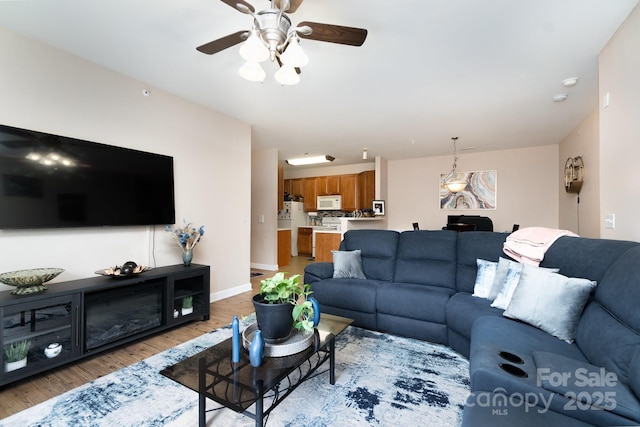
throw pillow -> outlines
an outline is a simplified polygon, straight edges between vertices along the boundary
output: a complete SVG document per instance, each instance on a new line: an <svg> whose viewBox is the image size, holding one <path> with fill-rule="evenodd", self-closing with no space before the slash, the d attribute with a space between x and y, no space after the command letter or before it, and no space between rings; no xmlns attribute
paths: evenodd
<svg viewBox="0 0 640 427"><path fill-rule="evenodd" d="M596 283L587 279L571 278L539 268L523 265L520 280L513 293L512 299L503 315L507 317L523 321L567 342L572 342L576 334L578 322L585 305Z"/></svg>
<svg viewBox="0 0 640 427"><path fill-rule="evenodd" d="M498 263L481 259L477 259L477 272L473 295L477 297L488 299L489 295L495 276Z"/></svg>
<svg viewBox="0 0 640 427"><path fill-rule="evenodd" d="M501 287L491 306L502 309L506 309L512 297L514 291L518 284L523 264L511 261L508 261L508 267L506 275Z"/></svg>
<svg viewBox="0 0 640 427"><path fill-rule="evenodd" d="M332 250L333 258L334 271L333 278L351 278L366 279L362 268L361 253L360 249L352 251L340 251Z"/></svg>
<svg viewBox="0 0 640 427"><path fill-rule="evenodd" d="M512 263L517 264L516 262L500 257L498 262L495 276L494 281L491 288L488 299L492 301L496 299L497 296L502 288L506 278L509 267Z"/></svg>

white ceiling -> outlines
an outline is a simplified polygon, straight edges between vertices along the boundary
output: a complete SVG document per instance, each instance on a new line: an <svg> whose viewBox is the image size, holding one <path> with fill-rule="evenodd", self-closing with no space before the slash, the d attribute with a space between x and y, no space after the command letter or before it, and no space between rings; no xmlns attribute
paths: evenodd
<svg viewBox="0 0 640 427"><path fill-rule="evenodd" d="M277 65L266 63L267 78L262 84L243 80L236 71L242 64L237 45L212 56L197 52L195 47L231 33L250 28L252 19L218 0L31 0L27 1L0 1L0 24L150 85L222 112L251 125L254 148L279 148L281 159L304 154L328 154L337 158L333 165L360 163L362 148L368 148L370 160L379 155L389 160L451 154L451 136L460 136L459 145L481 151L558 143L598 105L598 54L639 0L306 0L291 17L294 25L303 20L364 28L370 32L362 48L302 39L301 43L310 58L297 86L282 87L272 78ZM565 89L560 82L575 75L581 80L574 88ZM553 103L552 96L564 91L570 95L565 103ZM269 6L268 0L246 0L260 10Z"/></svg>

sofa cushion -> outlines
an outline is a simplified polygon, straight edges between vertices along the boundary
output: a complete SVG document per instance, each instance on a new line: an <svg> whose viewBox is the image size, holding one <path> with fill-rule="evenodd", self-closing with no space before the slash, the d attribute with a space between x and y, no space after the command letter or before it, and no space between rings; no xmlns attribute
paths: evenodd
<svg viewBox="0 0 640 427"><path fill-rule="evenodd" d="M473 296L481 298L489 299L490 294L496 274L498 263L477 258L477 273L474 287Z"/></svg>
<svg viewBox="0 0 640 427"><path fill-rule="evenodd" d="M380 281L344 278L338 278L334 279L328 279L317 282L311 283L311 288L314 296L320 304L326 304L335 307L363 312L372 313L376 313L376 290L380 283Z"/></svg>
<svg viewBox="0 0 640 427"><path fill-rule="evenodd" d="M456 290L466 292L472 295L477 271L477 267L476 260L479 258L491 261L497 262L500 256L504 256L502 250L504 242L509 233L491 232L484 232L480 231L459 233L454 231L447 231L445 232L456 234L458 242L456 260L457 264L456 277Z"/></svg>
<svg viewBox="0 0 640 427"><path fill-rule="evenodd" d="M445 307L448 300L455 290L435 286L407 283L384 283L377 287L376 306L378 313L388 314L437 323L446 325L445 314Z"/></svg>
<svg viewBox="0 0 640 427"><path fill-rule="evenodd" d="M640 421L640 403L628 387L621 382L615 373L607 372L604 368L556 354L547 352L534 352L533 357L535 362L537 375L537 383L547 390L560 394L574 401L567 404L567 409L578 409L605 410L633 420Z"/></svg>
<svg viewBox="0 0 640 427"><path fill-rule="evenodd" d="M394 277L394 282L411 283L428 285L454 289L456 273L456 251L457 237L455 232L437 230L439 231L407 231L400 234L398 242L398 248L396 265Z"/></svg>
<svg viewBox="0 0 640 427"><path fill-rule="evenodd" d="M625 252L634 246L638 246L639 242L564 236L557 239L546 252L543 260L540 264L541 267L559 268L559 272L568 277L578 277L593 280L600 284L608 268Z"/></svg>
<svg viewBox="0 0 640 427"><path fill-rule="evenodd" d="M513 294L511 301L504 312L504 316L526 322L560 339L570 342L575 338L578 321L591 292L597 283L586 279L571 278L527 265L523 265L519 282Z"/></svg>
<svg viewBox="0 0 640 427"><path fill-rule="evenodd" d="M458 292L449 299L445 308L446 320L448 327L463 335L468 339L471 337L471 333L473 322L478 318L484 316L491 316L502 317L504 311L490 306L490 300L474 297L470 294L465 292Z"/></svg>
<svg viewBox="0 0 640 427"><path fill-rule="evenodd" d="M640 246L635 246L624 253L612 264L598 284L593 302L588 305L579 321L576 342L591 362L616 373L622 381L628 382L631 375L631 361L640 345L640 310L638 310L638 301L640 301L640 275L637 270L640 263Z"/></svg>
<svg viewBox="0 0 640 427"><path fill-rule="evenodd" d="M396 257L399 234L398 232L389 230L349 230L344 235L339 250L353 250L360 249L363 269L363 271L367 278L375 280L389 281L393 281L396 262Z"/></svg>
<svg viewBox="0 0 640 427"><path fill-rule="evenodd" d="M362 269L361 250L357 249L352 251L338 251L332 250L334 271L333 274L333 278L343 278L366 279Z"/></svg>

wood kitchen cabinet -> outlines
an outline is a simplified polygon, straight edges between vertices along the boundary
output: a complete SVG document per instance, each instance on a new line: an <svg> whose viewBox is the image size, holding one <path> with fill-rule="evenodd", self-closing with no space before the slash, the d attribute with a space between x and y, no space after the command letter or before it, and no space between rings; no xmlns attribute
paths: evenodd
<svg viewBox="0 0 640 427"><path fill-rule="evenodd" d="M333 257L332 250L338 250L341 240L341 233L336 233L316 232L315 261L318 262L333 262Z"/></svg>
<svg viewBox="0 0 640 427"><path fill-rule="evenodd" d="M289 194L297 196L303 196L303 182L301 178L297 178L295 179L291 179L291 190Z"/></svg>
<svg viewBox="0 0 640 427"><path fill-rule="evenodd" d="M317 210L316 206L317 202L316 197L317 197L316 182L316 176L311 178L302 178L302 183L303 193L302 195L304 200L303 209L306 212L312 212Z"/></svg>
<svg viewBox="0 0 640 427"><path fill-rule="evenodd" d="M284 230L278 230L278 253L277 257L278 267L289 265L291 261L291 229L286 229Z"/></svg>
<svg viewBox="0 0 640 427"><path fill-rule="evenodd" d="M342 198L342 211L346 211L348 212L353 211L357 209L357 195L356 174L348 174L346 175L340 175L340 187Z"/></svg>
<svg viewBox="0 0 640 427"><path fill-rule="evenodd" d="M298 256L312 256L312 227L298 227L297 243L298 247Z"/></svg>
<svg viewBox="0 0 640 427"><path fill-rule="evenodd" d="M331 176L325 176L317 177L316 180L317 195L336 195L341 194L341 175L333 175Z"/></svg>
<svg viewBox="0 0 640 427"><path fill-rule="evenodd" d="M365 171L357 174L357 209L372 209L372 203L375 198L375 171Z"/></svg>

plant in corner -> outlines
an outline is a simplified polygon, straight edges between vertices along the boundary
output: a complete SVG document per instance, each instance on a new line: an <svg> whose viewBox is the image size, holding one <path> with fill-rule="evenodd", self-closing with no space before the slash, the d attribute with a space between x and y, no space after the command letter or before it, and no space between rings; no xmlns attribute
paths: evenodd
<svg viewBox="0 0 640 427"><path fill-rule="evenodd" d="M260 293L253 297L253 301L256 312L258 327L262 332L265 341L269 343L275 343L284 341L289 337L292 327L305 332L312 332L314 328L314 308L312 302L307 298L311 294L310 285L301 283L299 275L293 275L286 279L284 272L278 272L273 277L265 279L260 282Z"/></svg>
<svg viewBox="0 0 640 427"><path fill-rule="evenodd" d="M22 340L4 346L5 362L6 364L5 369L7 372L24 367L27 363L27 355L30 348L31 342L30 340Z"/></svg>

